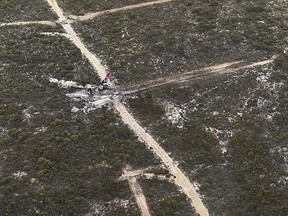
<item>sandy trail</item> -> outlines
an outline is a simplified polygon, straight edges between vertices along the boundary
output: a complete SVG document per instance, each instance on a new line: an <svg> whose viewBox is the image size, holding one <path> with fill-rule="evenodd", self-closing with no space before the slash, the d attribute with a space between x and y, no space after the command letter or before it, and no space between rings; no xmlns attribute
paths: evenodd
<svg viewBox="0 0 288 216"><path fill-rule="evenodd" d="M208 211L202 202L193 185L180 169L174 165L173 161L159 144L139 125L131 114L129 114L127 110L124 106L120 101L116 100L114 104L115 109L117 110L125 123L129 125L134 132L146 142L148 146L151 146L154 152L161 158L163 162L170 170L171 174L175 176L175 183L180 186L183 191L191 200L191 204L201 216L205 216L209 215ZM94 68L98 73L99 77L103 79L106 75L105 68L101 64L100 60L95 57L85 46L69 23L65 22L67 20L62 11L55 0L47 0L51 7L55 11L59 18L60 23L66 31L69 37L74 44L80 49L83 54L90 62Z"/></svg>
<svg viewBox="0 0 288 216"><path fill-rule="evenodd" d="M137 182L137 180L135 176L132 176L128 178L129 185L131 189L131 190L135 196L136 202L139 208L140 208L141 214L143 216L150 216L149 208L148 208L147 204L146 199L140 186Z"/></svg>
<svg viewBox="0 0 288 216"><path fill-rule="evenodd" d="M104 14L108 14L117 12L121 11L130 10L132 9L144 7L159 4L161 4L173 1L174 0L156 0L158 1L154 1L137 4L133 5L125 6L120 8L116 8L102 11L100 11L93 13L87 13L86 15L80 16L71 15L69 16L68 17L75 20L83 21L95 18L96 17Z"/></svg>
<svg viewBox="0 0 288 216"><path fill-rule="evenodd" d="M226 63L209 67L208 68L200 69L171 76L143 82L131 85L127 88L128 87L121 87L116 90L120 91L124 94L129 94L137 92L154 88L165 85L172 84L186 83L191 81L195 81L201 79L209 78L223 74L230 74L240 72L241 70L265 65L273 62L274 60L270 59L268 60L267 60L256 62L242 66L238 67L231 67L231 66L236 64L236 65L243 62L244 61L230 62Z"/></svg>
<svg viewBox="0 0 288 216"><path fill-rule="evenodd" d="M120 180L127 179L129 177L135 177L143 175L145 175L145 173L148 173L153 174L153 172L151 172L151 169L160 167L158 166L150 166L144 169L140 169L134 170L130 168L132 167L128 166L123 169L123 175L119 178Z"/></svg>
<svg viewBox="0 0 288 216"><path fill-rule="evenodd" d="M53 36L60 36L64 37L69 38L68 36L69 35L65 33L53 32L43 32L39 33L42 35Z"/></svg>
<svg viewBox="0 0 288 216"><path fill-rule="evenodd" d="M228 62L217 65L212 66L210 67L204 68L204 70L208 70L215 71L215 72L220 71L227 68L232 66L233 65L238 64L244 61L236 61L234 62ZM187 72L190 73L192 72Z"/></svg>
<svg viewBox="0 0 288 216"><path fill-rule="evenodd" d="M126 169L123 169L124 174L119 178L122 179L127 179L129 183L129 185L135 197L136 201L137 204L140 209L141 213L142 216L150 216L150 214L146 199L143 192L141 187L140 186L137 181L137 176L141 175L147 169L137 170L132 170L128 168L124 168Z"/></svg>
<svg viewBox="0 0 288 216"><path fill-rule="evenodd" d="M52 26L56 26L56 23L52 21L22 21L24 22L19 21L19 22L2 23L0 23L0 27L5 26L12 26L27 25L39 24L44 25Z"/></svg>
<svg viewBox="0 0 288 216"><path fill-rule="evenodd" d="M150 147L151 147L153 151L162 161L166 165L169 170L171 174L175 176L175 182L191 200L193 204L192 207L194 207L199 214L203 216L209 215L207 208L203 205L202 201L196 191L194 187L189 180L180 169L176 166L171 158L159 144L155 140L152 136L145 132L145 130L138 124L134 118L128 111L123 104L116 99L114 104L115 108L119 113L123 121Z"/></svg>
<svg viewBox="0 0 288 216"><path fill-rule="evenodd" d="M65 30L67 34L67 37L80 49L82 53L89 61L93 67L97 72L100 77L100 79L104 79L104 78L106 75L106 70L104 66L103 67L99 59L95 57L95 55L90 52L85 46L72 27L71 24L65 22L67 19L64 15L62 11L55 0L47 0L50 5L57 15L58 15L60 24L62 25Z"/></svg>
<svg viewBox="0 0 288 216"><path fill-rule="evenodd" d="M123 169L123 174L120 178L120 180L127 179L129 177L134 177L139 176L145 172L146 171L150 169L148 168L144 169L132 170L128 165L127 167Z"/></svg>
<svg viewBox="0 0 288 216"><path fill-rule="evenodd" d="M261 61L257 62L244 66L238 68L238 70L243 69L251 68L254 67L261 66L274 62L274 60L272 59L268 59L270 60Z"/></svg>

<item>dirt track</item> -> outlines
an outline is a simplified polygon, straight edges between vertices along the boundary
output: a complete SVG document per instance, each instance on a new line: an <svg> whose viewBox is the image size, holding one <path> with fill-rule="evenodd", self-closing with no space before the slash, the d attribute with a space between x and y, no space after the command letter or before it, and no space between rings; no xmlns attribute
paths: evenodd
<svg viewBox="0 0 288 216"><path fill-rule="evenodd" d="M191 204L200 215L209 215L207 209L203 204L193 185L180 169L175 165L173 161L165 151L136 121L121 102L117 100L114 104L115 108L119 113L125 123L146 143L168 168L171 174L175 176L175 182L191 200ZM172 83L179 83L187 82L193 79L201 79L219 74L235 73L241 69L244 69L266 64L274 61L272 60L263 61L254 63L236 68L230 68L231 65L241 63L239 62L235 62L227 63L211 67L196 71L187 72L177 76L166 78L157 79L150 82L145 82L145 84L136 84L134 90L130 90L130 93L133 92L151 88ZM74 30L71 25L71 21L66 18L55 0L47 0L50 5L57 14L59 18L58 22L62 25L66 32L65 36L71 40L81 51L83 55L87 58L97 72L101 79L105 78L106 70L102 65L99 59L88 50L83 43ZM150 2L125 7L108 10L86 15L79 18L79 20L91 19L98 15L137 8L155 4L173 1L171 0L162 0L158 1ZM30 22L1 23L0 26L11 25L42 24L47 25L55 25L55 22L47 21L34 21ZM144 195L141 192L137 203L142 212L143 215L149 215L148 209ZM135 179L131 177L129 181L131 189L135 193L141 189L139 185L137 187L136 176Z"/></svg>
<svg viewBox="0 0 288 216"><path fill-rule="evenodd" d="M210 77L218 76L222 74L230 74L240 72L241 70L268 64L273 62L275 60L269 59L271 60L266 60L244 65L237 67L231 67L232 65L236 65L240 63L242 63L242 61L233 62L217 65L202 69L196 70L175 75L170 76L165 78L161 78L134 84L129 86L129 88L125 87L119 87L117 90L124 94L129 94L157 87L170 84L176 84L185 83L198 80L201 79L212 78Z"/></svg>
<svg viewBox="0 0 288 216"><path fill-rule="evenodd" d="M138 207L139 206L141 213L141 215L146 216L150 216L149 210L147 204L146 199L140 186L137 182L137 181L136 177L129 177L128 180L130 187L135 196Z"/></svg>
<svg viewBox="0 0 288 216"><path fill-rule="evenodd" d="M193 185L180 169L175 165L173 161L159 144L138 124L132 115L131 115L120 101L116 101L114 104L115 108L119 113L125 123L129 125L134 132L145 141L147 145L153 149L154 153L158 155L161 159L164 164L169 168L171 174L175 176L175 182L191 200L191 204L201 216L205 216L209 215L208 211L202 202ZM62 11L55 0L47 0L51 7L55 11L59 18L60 23L63 27L71 40L81 51L84 56L88 59L95 69L100 77L100 78L104 78L105 74L106 74L105 69L101 64L100 60L95 57L85 46L75 32L70 24L64 22L67 20ZM141 206L140 209L145 208L144 206Z"/></svg>
<svg viewBox="0 0 288 216"><path fill-rule="evenodd" d="M149 209L147 204L146 199L140 186L137 182L137 176L141 175L145 170L131 170L128 168L124 168L126 169L123 169L124 174L119 178L122 179L127 179L129 183L130 188L134 195L138 206L139 206L141 213L141 215L146 216L150 216L150 214Z"/></svg>
<svg viewBox="0 0 288 216"><path fill-rule="evenodd" d="M137 4L133 5L125 6L120 8L116 8L108 10L100 11L93 13L87 13L86 15L80 16L76 16L72 15L68 16L70 18L76 20L82 21L92 19L96 17L104 14L108 14L117 12L122 11L129 10L137 8L149 6L153 5L160 4L173 1L174 0L156 0L158 1L154 1Z"/></svg>
<svg viewBox="0 0 288 216"><path fill-rule="evenodd" d="M81 50L82 54L86 57L97 72L100 77L100 79L104 79L104 78L106 75L106 70L104 66L103 67L99 59L95 57L95 55L90 52L85 46L72 27L71 24L64 22L68 20L67 19L64 15L62 11L55 0L47 0L50 5L58 16L59 17L59 21L67 33L67 37Z"/></svg>
<svg viewBox="0 0 288 216"><path fill-rule="evenodd" d="M0 27L5 26L10 26L25 25L39 24L43 25L56 26L56 23L52 21L24 21L26 22L22 21L24 22L16 22L4 23L0 23Z"/></svg>
<svg viewBox="0 0 288 216"><path fill-rule="evenodd" d="M172 175L175 176L175 182L178 186L182 188L183 192L192 200L193 206L200 215L209 215L207 208L203 204L201 200L194 187L189 180L180 169L176 166L171 158L159 144L155 140L152 136L145 132L144 128L139 125L134 118L128 111L122 103L116 100L114 104L115 108L119 113L123 121L142 139L148 146L152 148L153 152L158 156L167 167Z"/></svg>
<svg viewBox="0 0 288 216"><path fill-rule="evenodd" d="M157 155L168 168L171 174L175 176L175 182L192 201L192 205L200 215L209 215L207 209L203 204L193 185L180 169L175 165L173 161L161 146L138 124L134 118L120 101L116 100L114 104L115 108L119 113L123 120L148 146L152 148L153 152ZM187 82L193 79L199 79L220 74L234 73L242 69L244 69L271 63L274 60L264 60L266 61L257 62L236 68L228 68L232 65L237 63L227 63L203 69L201 73L195 73L195 71L185 73L181 75L182 79L178 76L155 80L141 84L135 85L135 89L130 91L131 92L147 89L172 83ZM80 49L82 53L90 62L99 75L101 79L105 77L106 73L105 69L98 58L88 50L78 36L70 24L72 22L66 18L55 0L47 0L48 2L59 17L59 21L67 33L67 37ZM84 20L91 19L99 15L117 12L146 6L150 5L163 3L173 1L171 0L160 0L158 1L150 2L119 8L93 13L78 17L74 16L73 18L80 20ZM136 181L136 177L132 176L129 179L131 190L141 197L140 201L136 201L144 215L150 215L148 209L145 198L141 189ZM47 21L32 21L30 22L22 22L0 23L0 27L3 26L39 24L55 26L55 22Z"/></svg>

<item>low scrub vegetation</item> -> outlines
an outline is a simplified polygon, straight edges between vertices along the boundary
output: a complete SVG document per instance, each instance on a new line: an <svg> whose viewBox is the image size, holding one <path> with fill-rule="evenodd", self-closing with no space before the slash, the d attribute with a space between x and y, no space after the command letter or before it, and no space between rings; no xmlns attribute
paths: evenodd
<svg viewBox="0 0 288 216"><path fill-rule="evenodd" d="M191 208L191 206L187 198L184 194L180 193L173 183L168 182L168 180L160 180L156 178L150 179L139 179L140 184L143 190L145 196L148 203L151 215L160 216L178 216L183 215L196 216L195 210Z"/></svg>
<svg viewBox="0 0 288 216"><path fill-rule="evenodd" d="M95 206L101 206L101 211L108 215L139 215L139 211L129 187L128 181L118 180L122 173L122 168L128 165L134 168L145 167L159 164L159 160L154 156L120 120L115 113L104 108L86 115L80 111L76 113L71 112L72 106L79 106L82 102L73 102L64 95L68 91L48 82L49 77L56 77L60 79L71 79L77 81L77 77L81 75L82 81L95 79L95 74L87 61L82 59L81 53L64 38L40 35L43 29L26 27L12 28L6 27L0 42L1 52L17 56L17 58L1 57L0 82L0 126L1 130L0 149L1 154L0 165L0 195L0 215L84 215L94 211ZM122 203L126 203L124 208Z"/></svg>
<svg viewBox="0 0 288 216"><path fill-rule="evenodd" d="M287 183L287 152L288 132L287 93L288 89L287 42L288 27L284 13L286 5L281 1L218 1L181 0L154 6L100 16L92 20L73 24L89 49L109 66L117 84L126 85L172 75L211 65L238 60L251 61L260 61L273 58L275 62L264 66L240 70L237 74L208 77L186 83L153 88L123 98L138 120L157 140L198 188L204 202L212 215L286 215L288 198ZM119 180L123 167L142 168L160 164L159 160L120 120L116 113L106 107L87 113L79 111L71 112L73 106L78 107L83 105L81 101L72 101L64 95L69 91L49 82L50 77L83 83L95 84L99 82L92 67L77 48L67 38L52 34L64 30L58 25L54 27L32 25L34 26L1 27L0 46L0 215L55 215L86 215L98 211L107 215L139 215L140 213L127 181ZM138 178L153 215L196 215L186 197L170 182L155 177L151 179ZM48 4L25 0L20 2L4 0L0 10L0 22L31 20L53 20L58 19L51 12ZM79 2L61 0L60 4L66 13L79 14L137 3L146 1L101 1L98 5L88 0ZM179 115L182 123L171 121L167 116L167 102L186 111ZM161 174L166 178L171 177L166 169L154 169L154 175ZM44 32L52 33L49 37Z"/></svg>
<svg viewBox="0 0 288 216"><path fill-rule="evenodd" d="M283 16L278 11L278 1L272 4L256 3L249 1L233 1L229 3L222 1L190 1L182 0L158 5L101 16L89 21L77 23L76 27L81 36L90 47L103 61L107 63L118 80L120 84L124 84L151 79L158 77L168 76L172 74L190 71L194 69L223 62L239 60L254 61L263 60L282 53L287 43L286 38L288 27L283 21Z"/></svg>
<svg viewBox="0 0 288 216"><path fill-rule="evenodd" d="M57 15L53 14L47 1L27 0L20 0L22 1L14 0L1 0L0 17L0 22L7 22L26 21L47 20L53 20L57 19Z"/></svg>
<svg viewBox="0 0 288 216"><path fill-rule="evenodd" d="M131 110L138 118L141 123L159 140L166 151L171 152L175 160L179 162L179 166L190 176L191 181L199 182L200 194L204 195L209 211L216 215L285 215L288 197L286 183L287 173L286 169L287 163L287 154L284 147L288 141L286 134L287 128L287 110L285 106L287 99L285 95L288 77L285 64L282 60L283 56L279 56L274 65L260 67L243 71L241 75L228 76L191 82L189 86L180 88L176 85L171 85L166 87L139 93L127 100ZM153 118L155 114L142 109L146 100L145 95L150 95L150 101L151 107L160 106L163 110L167 101L180 105L185 103L185 114L182 127L171 122L162 113L161 118Z"/></svg>

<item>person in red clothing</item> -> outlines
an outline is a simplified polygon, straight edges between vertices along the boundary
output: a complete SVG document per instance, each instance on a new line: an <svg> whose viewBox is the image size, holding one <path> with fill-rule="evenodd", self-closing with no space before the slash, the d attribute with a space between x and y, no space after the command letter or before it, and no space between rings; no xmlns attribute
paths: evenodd
<svg viewBox="0 0 288 216"><path fill-rule="evenodd" d="M100 88L98 89L102 90L109 85L107 83L111 76L110 72L108 70L105 77L101 82L100 84Z"/></svg>
<svg viewBox="0 0 288 216"><path fill-rule="evenodd" d="M111 75L109 71L105 71L107 72L105 78L103 78L107 81L110 79Z"/></svg>

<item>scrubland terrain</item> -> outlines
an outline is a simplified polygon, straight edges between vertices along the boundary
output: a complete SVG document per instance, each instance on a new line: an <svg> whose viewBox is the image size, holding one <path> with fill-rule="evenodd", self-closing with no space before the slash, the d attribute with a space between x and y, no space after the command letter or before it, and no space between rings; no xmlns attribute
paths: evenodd
<svg viewBox="0 0 288 216"><path fill-rule="evenodd" d="M3 1L0 11L0 22L4 23L24 21L53 21L55 26L37 24L9 26L0 25L0 93L0 215L143 215L143 211L130 184L132 176L141 189L151 215L205 215L197 206L197 202L189 199L186 191L177 183L178 177L173 176L173 168L179 167L194 187L210 215L276 215L287 215L288 211L288 98L288 38L287 1L216 1L178 0L99 15L89 20L69 20L85 46L111 71L114 91L120 91L120 96L100 108L82 109L92 101L66 97L73 90L50 82L51 78L75 82L83 86L87 84L98 85L100 79L97 75L97 71L69 38L57 16L46 1ZM59 0L58 4L67 17L143 3L148 1L87 1ZM151 135L170 157L175 167L171 168L151 145L134 133L136 127L122 123L123 114L113 104L116 99L124 104L146 133ZM123 178L124 169L129 166L131 170L150 170Z"/></svg>
<svg viewBox="0 0 288 216"><path fill-rule="evenodd" d="M0 22L4 22L25 21L46 20L54 20L58 17L50 10L48 3L47 5L44 1L34 0L20 0L22 1L14 0L1 0L0 17Z"/></svg>
<svg viewBox="0 0 288 216"><path fill-rule="evenodd" d="M81 113L71 113L72 105L79 106L79 102L74 104L57 85L49 83L49 77L56 77L60 79L72 79L77 80L80 75L82 80L93 79L95 75L86 60L81 57L80 51L73 47L67 39L47 37L40 34L43 29L39 27L19 27L15 29L6 28L2 36L7 40L1 40L2 53L1 58L1 131L1 215L62 215L82 214L93 212L94 205L100 206L103 211L110 215L135 215L138 211L127 182L118 180L124 165L131 164L136 167L160 164L158 160L145 148L112 111L104 108L88 115ZM9 53L12 47L13 52Z"/></svg>
<svg viewBox="0 0 288 216"><path fill-rule="evenodd" d="M59 0L59 5L63 8L64 12L70 13L74 15L83 15L90 12L95 12L105 10L122 7L132 5L139 3L150 2L154 0L116 0L104 1L100 0L96 1L90 0L84 0L80 3L76 0Z"/></svg>

